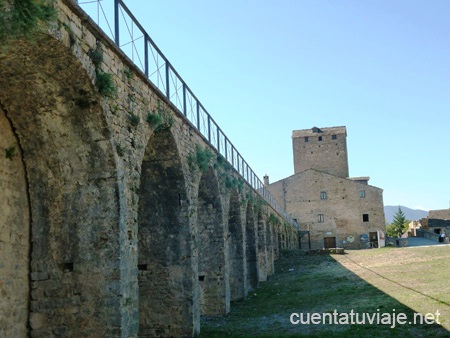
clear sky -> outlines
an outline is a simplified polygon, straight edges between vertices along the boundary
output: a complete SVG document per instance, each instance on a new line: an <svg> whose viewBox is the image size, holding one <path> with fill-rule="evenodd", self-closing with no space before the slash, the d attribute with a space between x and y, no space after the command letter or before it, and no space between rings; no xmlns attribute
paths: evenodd
<svg viewBox="0 0 450 338"><path fill-rule="evenodd" d="M272 183L293 174L293 160L291 138L292 130L317 127L347 126L350 176L371 176L369 183L384 189L384 205L400 205L427 210L449 208L450 198L450 1L446 0L231 0L223 1L190 0L138 1L124 0L128 6L176 69L261 179L267 173Z"/></svg>

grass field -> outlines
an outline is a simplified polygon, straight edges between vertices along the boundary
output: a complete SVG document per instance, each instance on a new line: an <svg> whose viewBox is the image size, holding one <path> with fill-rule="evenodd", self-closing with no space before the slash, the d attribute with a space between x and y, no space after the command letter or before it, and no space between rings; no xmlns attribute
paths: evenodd
<svg viewBox="0 0 450 338"><path fill-rule="evenodd" d="M387 248L346 252L344 255L308 255L299 251L283 252L281 257L276 263L276 274L254 291L244 300L232 303L231 311L226 317L214 318L202 318L201 338L223 337L355 337L450 337L450 246L433 246L435 247ZM292 324L289 319L292 313L303 314L303 321L316 312L315 324ZM439 311L439 324L413 323L414 318L420 322L420 318L415 313L432 314L436 320L436 311ZM392 326L394 313L398 319L401 313L405 315L400 320L406 324ZM350 324L357 320L362 321L364 313L368 315L365 324ZM368 324L368 319L373 318L377 322L377 315L383 324ZM336 318L340 324L329 323ZM321 319L325 313L325 324Z"/></svg>

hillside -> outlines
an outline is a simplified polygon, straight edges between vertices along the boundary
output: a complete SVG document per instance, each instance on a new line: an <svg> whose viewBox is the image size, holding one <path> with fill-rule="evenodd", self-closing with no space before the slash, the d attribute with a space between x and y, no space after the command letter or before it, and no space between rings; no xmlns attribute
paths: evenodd
<svg viewBox="0 0 450 338"><path fill-rule="evenodd" d="M411 220L418 220L420 219L428 216L428 211L417 209L411 209L407 207L403 206L400 206L405 215L406 219ZM394 215L397 213L398 209L399 206L384 206L385 218L386 219L388 223L392 223Z"/></svg>

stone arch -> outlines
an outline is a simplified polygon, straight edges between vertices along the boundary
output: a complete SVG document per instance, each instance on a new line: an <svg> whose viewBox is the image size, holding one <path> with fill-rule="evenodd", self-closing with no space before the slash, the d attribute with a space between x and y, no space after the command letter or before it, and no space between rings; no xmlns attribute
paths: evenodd
<svg viewBox="0 0 450 338"><path fill-rule="evenodd" d="M0 51L0 102L2 118L10 123L7 147L16 147L14 163L7 163L17 166L17 177L22 176L16 184L6 173L2 164L0 180L17 187L22 203L27 200L30 219L22 218L21 228L29 228L30 238L23 237L20 241L29 242L18 249L22 257L26 247L30 246L27 263L23 259L21 271L28 270L31 296L30 311L28 320L30 335L36 337L47 337L55 335L89 336L91 331L103 336L118 334L114 319L119 316L121 291L120 278L117 274L120 265L118 188L116 177L116 168L108 126L96 91L91 80L79 61L72 55L71 51L50 36L39 36L34 43L16 40ZM9 230L12 236L18 231L15 223L9 224ZM13 206L10 210L18 220L17 212L24 212ZM16 312L9 309L6 317L15 316ZM5 125L3 121L0 133L3 139ZM6 331L0 334L6 336L17 336ZM11 131L16 137L16 143L11 138ZM24 195L25 184L29 194ZM0 318L6 314L0 312Z"/></svg>
<svg viewBox="0 0 450 338"><path fill-rule="evenodd" d="M29 251L31 246L30 239L30 216L28 192L28 185L26 177L25 165L22 158L22 152L19 141L9 121L6 117L4 110L0 107L0 191L0 256L2 261L0 268L0 336L5 337L25 337L27 333L29 298Z"/></svg>
<svg viewBox="0 0 450 338"><path fill-rule="evenodd" d="M267 264L266 241L266 222L263 216L261 209L258 213L257 225L258 241L258 280L262 282L267 280Z"/></svg>
<svg viewBox="0 0 450 338"><path fill-rule="evenodd" d="M229 233L229 250L230 272L230 283L231 301L241 299L245 297L246 290L245 267L245 253L244 232L242 220L240 198L237 189L233 189L231 193L230 199L228 223Z"/></svg>
<svg viewBox="0 0 450 338"><path fill-rule="evenodd" d="M274 261L278 260L280 255L279 242L279 236L278 236L280 229L280 223L276 224L274 224L272 228L273 253L273 257Z"/></svg>
<svg viewBox="0 0 450 338"><path fill-rule="evenodd" d="M211 167L203 174L200 181L198 192L197 222L198 240L198 276L200 291L200 307L201 315L223 315L229 312L230 308L230 299L228 249L228 233L223 220L223 210L218 181L215 173Z"/></svg>
<svg viewBox="0 0 450 338"><path fill-rule="evenodd" d="M246 237L246 260L247 280L248 290L252 290L258 288L258 265L257 261L258 253L258 238L256 234L256 230L255 219L252 205L249 200L246 209L246 225L245 229Z"/></svg>
<svg viewBox="0 0 450 338"><path fill-rule="evenodd" d="M268 276L273 275L274 271L274 266L273 247L272 228L273 226L271 222L267 221L266 224L266 243L265 247L266 253L266 268L267 272L266 272Z"/></svg>
<svg viewBox="0 0 450 338"><path fill-rule="evenodd" d="M138 270L139 298L139 337L161 337L184 336L192 335L193 329L192 297L193 297L191 236L185 178L176 141L169 129L153 133L146 148L142 164L139 195L138 232Z"/></svg>

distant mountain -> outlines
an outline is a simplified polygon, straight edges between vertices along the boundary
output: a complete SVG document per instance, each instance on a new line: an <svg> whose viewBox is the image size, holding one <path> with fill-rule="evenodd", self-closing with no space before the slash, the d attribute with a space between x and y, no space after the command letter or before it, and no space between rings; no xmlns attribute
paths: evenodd
<svg viewBox="0 0 450 338"><path fill-rule="evenodd" d="M407 207L403 206L400 206L401 209L405 215L406 219L411 221L416 220L427 217L428 215L428 211L416 209L411 209ZM388 223L392 223L395 214L397 213L399 206L388 206L384 206L385 217Z"/></svg>

